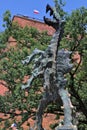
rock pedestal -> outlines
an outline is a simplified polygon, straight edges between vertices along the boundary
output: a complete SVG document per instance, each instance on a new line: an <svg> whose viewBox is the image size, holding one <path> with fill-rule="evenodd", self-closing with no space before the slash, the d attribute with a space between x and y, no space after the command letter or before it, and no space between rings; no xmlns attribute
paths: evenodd
<svg viewBox="0 0 87 130"><path fill-rule="evenodd" d="M54 129L56 130L77 130L77 127L75 126L59 126Z"/></svg>

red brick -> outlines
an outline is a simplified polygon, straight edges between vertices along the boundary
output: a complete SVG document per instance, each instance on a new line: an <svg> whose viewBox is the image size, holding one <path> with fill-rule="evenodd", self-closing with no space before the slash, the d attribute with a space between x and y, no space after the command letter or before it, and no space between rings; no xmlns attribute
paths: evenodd
<svg viewBox="0 0 87 130"><path fill-rule="evenodd" d="M23 16L17 16L15 15L12 20L13 22L17 22L20 27L25 27L26 26L30 27L34 27L38 29L40 32L45 31L49 32L48 33L48 35L52 35L55 31L52 27L45 24L45 23L38 20ZM5 51L9 49L11 47L16 46L17 42L16 41L13 37L11 37L8 39L8 43L9 43L7 47L8 48L3 51ZM8 89L3 85L5 84L1 85L3 84L0 84L0 95L4 95L7 90L8 92Z"/></svg>
<svg viewBox="0 0 87 130"><path fill-rule="evenodd" d="M6 85L5 81L0 80L0 95L4 96L3 95L9 90L5 87Z"/></svg>
<svg viewBox="0 0 87 130"><path fill-rule="evenodd" d="M45 24L45 23L35 19L27 17L20 16L16 16L16 14L13 18L13 21L18 23L18 25L20 25L22 27L28 26L29 27L33 27L37 28L40 32L45 31L49 32L48 33L48 35L52 35L55 31L56 30L52 27Z"/></svg>

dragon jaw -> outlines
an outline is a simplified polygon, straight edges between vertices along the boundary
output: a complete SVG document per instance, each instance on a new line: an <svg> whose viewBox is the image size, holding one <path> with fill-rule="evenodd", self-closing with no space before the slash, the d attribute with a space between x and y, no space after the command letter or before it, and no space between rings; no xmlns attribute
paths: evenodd
<svg viewBox="0 0 87 130"><path fill-rule="evenodd" d="M46 18L44 15L44 21L47 25L52 26L56 31L59 27L60 19L60 17L58 13L54 7L54 9L48 4L47 4L46 8L46 12L47 14L49 10L50 12L50 16L53 16L53 20L51 20L50 18ZM59 16L58 18L56 17Z"/></svg>

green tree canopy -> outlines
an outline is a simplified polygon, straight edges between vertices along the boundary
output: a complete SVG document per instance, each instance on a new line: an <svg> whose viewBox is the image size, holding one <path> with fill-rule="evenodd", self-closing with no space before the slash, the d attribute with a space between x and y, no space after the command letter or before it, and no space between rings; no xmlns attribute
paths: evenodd
<svg viewBox="0 0 87 130"><path fill-rule="evenodd" d="M4 95L6 96L0 96L0 112L2 112L6 114L10 113L10 118L14 118L16 114L16 110L20 110L21 112L22 117L21 122L18 123L18 124L21 130L21 126L30 116L35 114L34 108L37 108L38 104L39 101L43 93L42 88L43 79L38 79L33 83L32 88L28 91L27 92L27 96L25 92L26 91L21 90L21 85L23 82L24 76L29 76L31 75L32 67L32 62L30 66L26 65L25 66L20 62L36 48L43 50L46 48L50 41L51 37L47 35L47 32L44 32L40 33L36 28L28 27L23 28L19 27L17 23L12 23L11 19L11 15L9 11L6 11L6 12L3 19L5 23L5 31L1 33L0 34L0 80L3 80L7 82L6 87L7 87L9 91ZM66 24L65 25L63 37L60 46L61 44L60 48L64 48L69 50L73 52L71 56L74 67L71 73L67 75L68 80L67 87L71 95L71 97L73 104L76 108L76 113L80 113L79 120L79 126L78 126L80 130L83 130L87 128L87 126L85 122L87 121L87 93L86 95L87 87L87 10L83 7L81 7L81 8L74 11L69 15L65 17ZM9 47L8 38L11 36L16 39L17 43L15 47ZM73 56L76 51L80 54L80 60L78 63L73 60ZM53 112L58 109L54 105L53 107L53 111L49 108L53 106L49 106L48 109L51 112ZM10 126L11 121L6 127L5 125L5 129ZM2 49L3 44L4 45L4 49Z"/></svg>

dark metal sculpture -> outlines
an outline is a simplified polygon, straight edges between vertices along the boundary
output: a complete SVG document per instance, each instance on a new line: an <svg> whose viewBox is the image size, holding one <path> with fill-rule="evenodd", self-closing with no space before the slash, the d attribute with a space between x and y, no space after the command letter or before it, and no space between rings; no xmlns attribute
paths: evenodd
<svg viewBox="0 0 87 130"><path fill-rule="evenodd" d="M47 18L44 17L44 19L45 23L54 28L55 28L56 32L54 34L50 43L45 51L43 51L36 49L33 52L33 53L24 60L21 62L24 64L31 62L32 58L33 60L36 55L39 55L39 58L35 58L34 70L32 71L32 75L30 79L28 81L26 85L22 85L22 89L24 89L31 86L32 83L34 79L38 77L39 75L43 75L44 79L44 85L43 83L44 93L43 98L42 98L38 107L37 113L36 116L36 122L34 128L31 128L31 130L45 130L42 126L42 116L44 112L44 110L50 102L56 101L59 97L62 100L64 108L64 124L61 128L59 127L56 128L56 130L78 130L72 126L72 119L71 112L72 114L70 98L68 92L65 88L66 82L67 81L64 76L65 74L70 72L73 66L74 65L70 64L70 59L69 59L71 52L67 50L61 49L62 50L58 50L59 44L62 36L64 25L64 20L62 20L58 11L58 5L56 0L55 3L55 8L52 8L48 5L47 4L46 11L46 12L50 11L50 15L53 15L53 20L51 20Z"/></svg>

